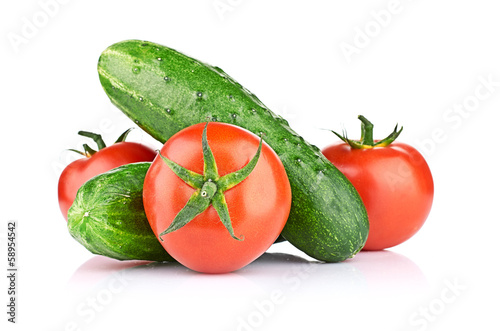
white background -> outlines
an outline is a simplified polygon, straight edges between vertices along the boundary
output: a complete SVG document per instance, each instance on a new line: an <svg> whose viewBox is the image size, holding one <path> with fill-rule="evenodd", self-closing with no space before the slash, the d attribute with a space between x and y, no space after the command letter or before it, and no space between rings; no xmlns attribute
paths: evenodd
<svg viewBox="0 0 500 331"><path fill-rule="evenodd" d="M0 319L1 330L70 330L147 329L155 327L171 330L296 330L310 327L319 330L450 330L454 328L485 330L498 329L498 273L495 269L499 227L498 200L498 130L500 102L500 22L494 1L379 0L375 1L289 1L239 0L130 1L27 0L2 2L0 6L1 46L1 149L0 264L6 275L6 229L8 220L18 221L17 324L7 323L7 283L5 275L0 283ZM108 45L126 39L144 39L163 44L219 67L257 95L270 109L287 118L293 128L320 148L337 140L334 135L321 129L347 130L353 138L359 134L358 114L363 114L375 124L375 137L387 136L397 122L405 128L399 140L416 146L427 159L435 179L435 200L430 216L421 231L406 243L380 253L363 253L341 264L317 264L287 243L273 246L268 254L237 273L215 276L197 274L179 266L123 263L93 256L69 236L57 202L57 182L61 169L76 156L64 149L79 148L84 140L76 135L78 130L101 132L108 143L133 124L110 103L99 83L96 67L99 55ZM135 129L128 138L158 147L147 135Z"/></svg>

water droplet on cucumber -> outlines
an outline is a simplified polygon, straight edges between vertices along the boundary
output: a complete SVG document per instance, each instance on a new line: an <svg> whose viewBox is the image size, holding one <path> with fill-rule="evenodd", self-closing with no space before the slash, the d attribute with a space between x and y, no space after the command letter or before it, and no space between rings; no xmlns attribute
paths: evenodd
<svg viewBox="0 0 500 331"><path fill-rule="evenodd" d="M158 61L162 61L162 58L160 57L157 58Z"/></svg>

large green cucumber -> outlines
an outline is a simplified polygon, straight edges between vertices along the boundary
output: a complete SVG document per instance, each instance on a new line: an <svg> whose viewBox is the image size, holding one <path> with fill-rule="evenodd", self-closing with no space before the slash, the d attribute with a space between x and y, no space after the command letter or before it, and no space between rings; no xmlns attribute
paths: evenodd
<svg viewBox="0 0 500 331"><path fill-rule="evenodd" d="M110 100L139 126L160 142L164 142L181 129L208 119L238 125L257 134L264 133L264 140L277 152L285 167L292 187L292 206L290 215L282 234L289 242L307 254L319 260L330 262L341 261L353 256L361 249L366 240L368 232L368 222L365 208L357 192L344 175L325 158L317 147L309 144L289 127L287 121L271 112L259 99L220 69L206 64L167 47L147 41L128 40L111 45L101 54L98 64L98 71L101 83Z"/></svg>
<svg viewBox="0 0 500 331"><path fill-rule="evenodd" d="M71 235L92 253L123 260L173 261L172 257L166 252L154 234L146 217L142 200L143 184L146 173L151 163L147 162L141 162L124 165L92 178L80 188L74 201L68 212L68 228Z"/></svg>

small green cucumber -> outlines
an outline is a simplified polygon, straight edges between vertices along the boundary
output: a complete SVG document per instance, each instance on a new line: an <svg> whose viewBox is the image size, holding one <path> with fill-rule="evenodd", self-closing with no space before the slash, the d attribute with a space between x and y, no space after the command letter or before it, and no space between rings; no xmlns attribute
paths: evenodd
<svg viewBox="0 0 500 331"><path fill-rule="evenodd" d="M288 175L292 190L292 205L290 215L282 234L285 239L307 254L321 261L332 262L341 261L353 256L363 247L368 235L368 222L366 210L356 190L343 174L325 158L317 147L309 144L289 127L287 121L272 112L254 95L220 69L196 60L170 48L147 41L127 40L110 46L100 55L98 69L100 81L110 100L139 126L160 142L164 142L177 132L186 127L209 120L230 123L244 128L258 135L262 133L265 141L276 151L283 163Z"/></svg>
<svg viewBox="0 0 500 331"><path fill-rule="evenodd" d="M142 197L144 177L151 164L146 162L123 165L95 177L83 184L78 191L76 198L68 212L68 228L71 235L92 253L120 260L174 261L161 245L151 229L144 210Z"/></svg>

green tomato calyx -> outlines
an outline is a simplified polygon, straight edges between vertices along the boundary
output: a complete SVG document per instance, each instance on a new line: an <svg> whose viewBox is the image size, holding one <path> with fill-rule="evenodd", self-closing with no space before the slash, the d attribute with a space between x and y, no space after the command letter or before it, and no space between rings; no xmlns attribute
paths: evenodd
<svg viewBox="0 0 500 331"><path fill-rule="evenodd" d="M217 213L221 221L233 239L240 240L244 240L243 236L237 237L234 233L224 192L236 186L248 177L255 167L259 159L262 147L262 136L260 139L258 150L249 163L239 170L221 177L219 176L215 159L207 140L207 128L209 123L207 123L204 128L202 136L202 146L204 162L204 171L203 175L191 171L170 160L159 153L160 157L173 172L188 185L195 189L195 191L181 211L176 216L168 228L159 234L159 239L163 241L162 237L167 234L177 230L181 228L192 220L198 215L204 212L209 206L213 206Z"/></svg>
<svg viewBox="0 0 500 331"><path fill-rule="evenodd" d="M375 142L373 138L373 131L374 125L367 119L363 115L359 115L358 118L361 122L361 136L360 140L356 140L348 139L346 132L344 130L343 135L341 135L333 130L329 130L336 135L342 140L348 144L355 149L368 149L376 147L385 147L389 145L396 140L404 128L402 126L398 131L398 124L390 135L383 139Z"/></svg>
<svg viewBox="0 0 500 331"><path fill-rule="evenodd" d="M106 147L106 145L101 135L99 134L94 133L86 131L79 131L78 134L82 136L90 138L97 144L98 150L100 150ZM83 144L84 152L74 149L69 149L69 150L77 153L87 157L90 157L96 153L97 151L93 149L87 144ZM115 142L115 143L124 142L128 135L132 129L133 128L129 128L119 136L119 137Z"/></svg>

